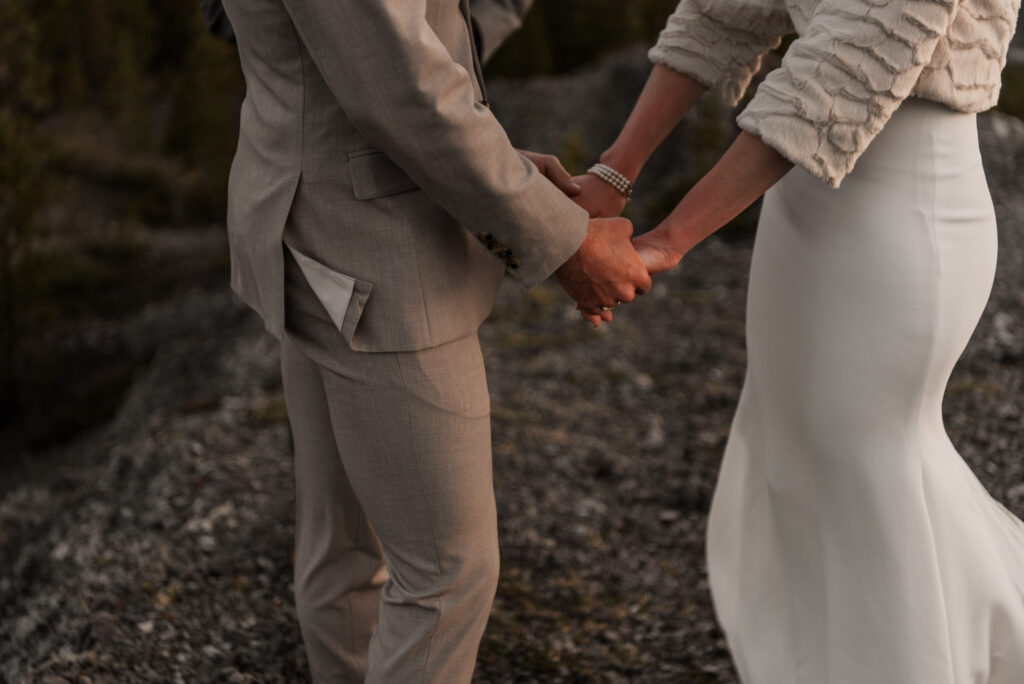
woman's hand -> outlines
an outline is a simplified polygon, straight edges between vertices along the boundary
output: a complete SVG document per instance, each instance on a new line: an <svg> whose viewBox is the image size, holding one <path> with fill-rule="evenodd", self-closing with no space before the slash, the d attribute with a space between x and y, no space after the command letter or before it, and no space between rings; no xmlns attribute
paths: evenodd
<svg viewBox="0 0 1024 684"><path fill-rule="evenodd" d="M633 245L651 275L653 275L667 271L674 267L685 254L672 244L667 229L659 227L651 231L633 238Z"/></svg>
<svg viewBox="0 0 1024 684"><path fill-rule="evenodd" d="M574 201L587 211L591 218L606 218L620 216L626 204L626 197L610 184L591 174L585 174L572 179L582 190L573 197Z"/></svg>
<svg viewBox="0 0 1024 684"><path fill-rule="evenodd" d="M684 254L671 244L668 228L660 227L632 239L632 244L651 276L670 270L680 261ZM583 319L595 327L599 327L602 323L611 322L613 317L611 310L606 310L596 313L585 311L577 303L577 307Z"/></svg>
<svg viewBox="0 0 1024 684"><path fill-rule="evenodd" d="M575 180L563 166L558 158L554 155L538 153L525 150L516 150L522 155L528 159L557 187L569 197L576 197L582 190Z"/></svg>

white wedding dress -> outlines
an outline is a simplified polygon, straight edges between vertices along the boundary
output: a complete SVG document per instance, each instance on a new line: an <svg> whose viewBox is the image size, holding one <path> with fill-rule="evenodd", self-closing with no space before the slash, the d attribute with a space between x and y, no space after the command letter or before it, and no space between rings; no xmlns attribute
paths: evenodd
<svg viewBox="0 0 1024 684"><path fill-rule="evenodd" d="M744 684L1024 684L1024 525L985 491L948 439L941 417L941 401L950 372L973 332L990 292L996 261L996 223L978 149L976 118L921 99L905 101L837 191L796 167L766 195L754 250L747 314L749 368L710 512L708 539L709 573L715 608Z"/></svg>

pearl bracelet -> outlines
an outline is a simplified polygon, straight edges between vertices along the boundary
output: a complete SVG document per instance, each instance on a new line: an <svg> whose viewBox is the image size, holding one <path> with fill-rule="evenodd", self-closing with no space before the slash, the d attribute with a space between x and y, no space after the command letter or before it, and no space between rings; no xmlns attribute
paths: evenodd
<svg viewBox="0 0 1024 684"><path fill-rule="evenodd" d="M597 163L586 172L599 178L612 186L628 199L630 198L633 190L633 184L623 174L611 167L601 163Z"/></svg>

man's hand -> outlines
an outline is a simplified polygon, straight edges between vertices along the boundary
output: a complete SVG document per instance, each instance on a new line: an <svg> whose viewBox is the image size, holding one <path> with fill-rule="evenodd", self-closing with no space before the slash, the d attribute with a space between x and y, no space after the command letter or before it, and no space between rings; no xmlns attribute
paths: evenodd
<svg viewBox="0 0 1024 684"><path fill-rule="evenodd" d="M651 288L651 280L646 267L629 240L634 228L628 220L620 218L602 219L591 219L587 234L577 252L556 271L556 276L564 289L576 302L584 318L596 327L603 321L611 321L611 309L621 303L632 301L636 295L645 293Z"/></svg>
<svg viewBox="0 0 1024 684"><path fill-rule="evenodd" d="M626 204L626 197L610 184L591 174L586 174L572 179L581 191L573 197L573 200L588 212L591 218L620 216Z"/></svg>
<svg viewBox="0 0 1024 684"><path fill-rule="evenodd" d="M557 157L549 154L544 154L523 150L516 150L522 155L528 159L557 187L569 197L574 197L580 193L582 189L574 180L572 176L566 171Z"/></svg>

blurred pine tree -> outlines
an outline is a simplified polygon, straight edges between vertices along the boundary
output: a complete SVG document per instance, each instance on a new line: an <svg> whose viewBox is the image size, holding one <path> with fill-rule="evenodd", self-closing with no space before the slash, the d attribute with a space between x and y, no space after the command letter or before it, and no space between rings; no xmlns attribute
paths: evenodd
<svg viewBox="0 0 1024 684"><path fill-rule="evenodd" d="M591 62L608 52L633 44L652 45L679 0L538 0L526 19L523 29L512 37L493 59L488 69L489 74L507 77L526 77L539 74L561 73Z"/></svg>
<svg viewBox="0 0 1024 684"><path fill-rule="evenodd" d="M152 146L153 109L151 98L146 95L148 89L143 70L144 62L140 59L139 50L130 32L122 28L117 31L116 46L112 68L105 85L105 97L109 110L121 133L123 140L133 149L145 152L150 150Z"/></svg>
<svg viewBox="0 0 1024 684"><path fill-rule="evenodd" d="M170 115L163 144L164 151L182 160L192 171L192 214L213 219L225 213L228 173L237 143L239 103L243 94L241 75L234 47L209 36L197 10L189 19L189 35L180 67L169 80L171 97Z"/></svg>
<svg viewBox="0 0 1024 684"><path fill-rule="evenodd" d="M0 0L0 61L0 418L17 407L21 394L20 361L27 339L19 264L30 252L37 227L35 217L44 200L44 188L41 179L43 164L43 147L34 119L48 104L47 88L49 72L39 55L40 33L32 17L29 0Z"/></svg>

